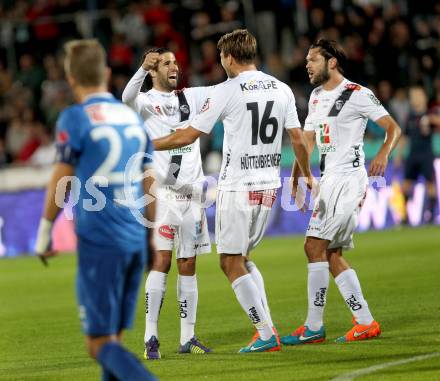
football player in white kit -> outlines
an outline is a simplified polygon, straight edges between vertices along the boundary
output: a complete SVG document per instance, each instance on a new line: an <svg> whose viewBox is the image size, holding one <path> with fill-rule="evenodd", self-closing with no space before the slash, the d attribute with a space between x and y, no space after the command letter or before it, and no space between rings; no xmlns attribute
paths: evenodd
<svg viewBox="0 0 440 381"><path fill-rule="evenodd" d="M329 271L333 276L338 289L353 315L353 327L343 336L337 339L337 342L361 340L378 336L381 332L379 324L374 320L364 296L356 273L342 256L342 251L353 247L353 234L358 222L358 216L367 191L368 179L364 164L363 140L367 119L373 120L386 131L386 138L378 153L369 166L369 176L383 176L391 152L396 145L400 134L400 128L369 89L352 82L344 78L341 66L345 59L344 51L333 41L322 39L311 47L308 53L306 66L311 84L317 86L310 95L309 109L304 128L310 155L316 142L319 150L321 176L319 192L309 224L304 247L308 260L308 313L305 323L289 335L281 338L283 344L292 345L321 342L325 340L323 316L329 282ZM293 196L296 196L300 170L296 164L293 170Z"/></svg>
<svg viewBox="0 0 440 381"><path fill-rule="evenodd" d="M146 310L145 345L144 359L160 359L158 327L158 320L166 288L167 276L171 265L172 249L176 249L178 272L177 286L181 331L179 353L207 353L212 352L195 337L195 327L198 296L197 280L195 275L196 255L210 252L211 248L205 212L202 203L204 178L199 147L199 139L192 143L178 149L154 153L153 162L159 185L157 191L154 242L156 250L151 270L146 280L145 289ZM122 100L140 113L144 120L148 135L152 139L167 135L176 129L184 126L200 111L211 87L195 87L176 91L178 80L179 68L173 53L163 48L154 48L146 53L142 65L127 84L122 96ZM145 92L140 90L145 81L149 90Z"/></svg>
<svg viewBox="0 0 440 381"><path fill-rule="evenodd" d="M280 168L281 148L283 129L287 130L301 168L309 185L314 182L310 171L306 145L297 115L294 95L289 87L275 78L256 69L255 62L257 49L255 38L246 30L236 30L223 36L218 43L222 65L230 79L214 87L201 112L187 128L153 142L157 150L170 149L188 145L194 141L203 133L209 134L218 118L223 121L225 134L224 138L222 167L219 176L216 212L216 241L221 267L230 282L240 304L258 332L248 346L240 349L240 353L274 351L280 350L280 344L271 318L262 276L254 264L248 260L249 253L261 240L267 225L269 213L276 196L276 190L280 185Z"/></svg>

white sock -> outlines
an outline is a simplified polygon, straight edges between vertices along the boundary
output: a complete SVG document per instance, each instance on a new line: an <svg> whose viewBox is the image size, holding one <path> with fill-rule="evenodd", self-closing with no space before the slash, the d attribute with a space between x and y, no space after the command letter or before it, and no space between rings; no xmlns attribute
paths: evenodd
<svg viewBox="0 0 440 381"><path fill-rule="evenodd" d="M147 342L152 336L156 336L158 339L158 320L166 288L167 273L164 273L156 271L151 271L146 279L145 288L146 315L145 322L145 330L144 341Z"/></svg>
<svg viewBox="0 0 440 381"><path fill-rule="evenodd" d="M363 296L360 284L356 272L352 269L348 269L339 274L335 279L335 281L343 298L347 304L357 322L358 323L364 325L370 325L374 320L367 303Z"/></svg>
<svg viewBox="0 0 440 381"><path fill-rule="evenodd" d="M264 280L261 273L253 261L246 261L246 267L250 274L260 294L261 300L267 316L270 327L273 328L274 326L271 316L270 309L268 303L265 287Z"/></svg>
<svg viewBox="0 0 440 381"><path fill-rule="evenodd" d="M178 275L177 286L177 295L179 306L179 310L181 326L180 344L183 345L189 341L195 335L194 330L195 326L198 298L197 280L196 275L188 276Z"/></svg>
<svg viewBox="0 0 440 381"><path fill-rule="evenodd" d="M323 317L329 283L329 266L328 262L308 263L308 312L305 324L309 327L310 330L315 331L319 330L323 325Z"/></svg>
<svg viewBox="0 0 440 381"><path fill-rule="evenodd" d="M246 274L238 278L232 283L232 287L236 295L237 299L247 315L248 315L252 323L258 331L261 339L264 340L268 340L273 334L272 329L269 325L266 313L261 301L260 295L256 286L250 274Z"/></svg>

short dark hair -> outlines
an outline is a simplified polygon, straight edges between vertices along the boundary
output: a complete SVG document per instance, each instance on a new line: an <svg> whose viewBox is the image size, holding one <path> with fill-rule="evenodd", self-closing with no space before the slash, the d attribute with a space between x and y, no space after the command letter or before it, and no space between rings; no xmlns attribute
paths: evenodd
<svg viewBox="0 0 440 381"><path fill-rule="evenodd" d="M340 73L344 75L344 69L347 60L346 55L342 48L335 40L324 39L320 39L311 45L310 49L318 48L320 51L320 53L327 61L331 58L335 58L337 61L337 68Z"/></svg>
<svg viewBox="0 0 440 381"><path fill-rule="evenodd" d="M89 87L99 86L105 84L106 78L105 74L106 66L106 56L105 51L101 44L95 39L87 39L85 40L73 40L66 43L64 47L66 55L64 60L66 74L74 78L80 86Z"/></svg>
<svg viewBox="0 0 440 381"><path fill-rule="evenodd" d="M221 37L217 44L217 48L222 51L225 56L231 55L239 64L250 64L254 62L257 54L257 43L255 37L246 29L237 29L232 32L226 34Z"/></svg>
<svg viewBox="0 0 440 381"><path fill-rule="evenodd" d="M155 48L151 48L144 52L141 63L143 62L146 56L150 53L157 53L162 54L167 53L172 51L167 48L163 47L153 47ZM153 88L153 84L152 79L150 75L147 75L144 80L143 85L142 83L141 90L142 92L146 92Z"/></svg>

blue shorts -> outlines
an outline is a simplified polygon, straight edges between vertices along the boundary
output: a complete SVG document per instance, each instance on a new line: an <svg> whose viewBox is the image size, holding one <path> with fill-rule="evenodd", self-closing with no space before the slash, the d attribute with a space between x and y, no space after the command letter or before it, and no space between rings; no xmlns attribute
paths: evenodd
<svg viewBox="0 0 440 381"><path fill-rule="evenodd" d="M119 333L123 329L130 328L133 322L139 287L142 280L145 266L145 249L131 252L127 251L119 251L114 248L106 248L78 239L78 258L77 291L80 318L84 334L91 336L105 336Z"/></svg>

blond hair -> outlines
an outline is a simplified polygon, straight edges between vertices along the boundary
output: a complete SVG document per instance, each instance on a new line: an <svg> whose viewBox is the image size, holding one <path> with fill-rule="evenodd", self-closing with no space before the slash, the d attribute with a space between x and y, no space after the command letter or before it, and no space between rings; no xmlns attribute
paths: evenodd
<svg viewBox="0 0 440 381"><path fill-rule="evenodd" d="M106 62L106 56L105 51L101 44L95 39L87 39L83 40L73 40L66 43L64 47L66 55L65 60L65 67L66 75L70 76L76 81L78 85L86 87L94 87L102 85L105 83Z"/></svg>
<svg viewBox="0 0 440 381"><path fill-rule="evenodd" d="M218 42L217 47L223 54L225 57L230 55L240 64L249 64L253 63L256 57L257 53L257 43L255 38L248 30L244 29L237 29L232 32L226 34L222 36Z"/></svg>

